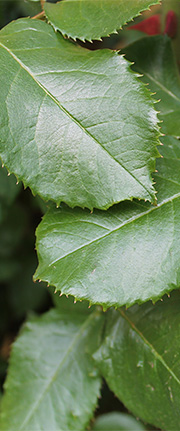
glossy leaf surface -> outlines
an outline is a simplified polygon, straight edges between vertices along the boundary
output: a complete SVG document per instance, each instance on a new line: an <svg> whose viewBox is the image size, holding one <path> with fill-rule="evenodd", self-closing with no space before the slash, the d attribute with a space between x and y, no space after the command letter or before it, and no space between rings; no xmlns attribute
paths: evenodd
<svg viewBox="0 0 180 431"><path fill-rule="evenodd" d="M174 292L171 299L166 297L163 302L158 302L155 306L151 303L144 304L140 307L136 305L127 311L123 310L109 312L108 321L104 341L100 349L95 355L101 371L109 386L126 406L131 411L137 416L158 428L169 431L175 431L179 428L180 408L179 404L180 392L180 342L179 338L180 324L180 292Z"/></svg>
<svg viewBox="0 0 180 431"><path fill-rule="evenodd" d="M125 49L126 58L135 62L133 69L143 74L142 80L147 83L149 83L150 90L156 93L155 98L160 100L157 106L160 112L159 117L163 122L161 126L164 133L175 136L180 136L180 78L178 69L171 44L171 40L166 36L157 36L149 38L144 38L136 42Z"/></svg>
<svg viewBox="0 0 180 431"><path fill-rule="evenodd" d="M58 204L62 201L73 207L77 205L90 208L96 207L104 209L119 201L136 197L154 201L154 190L152 184L151 173L155 167L155 159L158 154L156 147L158 141L157 116L148 91L131 70L128 62L116 53L105 50L92 52L63 39L61 35L55 33L50 25L37 20L23 19L10 24L1 31L0 41L2 90L0 95L1 105L0 128L0 155L10 171L14 172L33 192L41 195L45 200L52 199Z"/></svg>
<svg viewBox="0 0 180 431"><path fill-rule="evenodd" d="M47 213L37 229L37 247L39 262L39 266L34 277L47 281L63 293L73 295L78 298L88 299L91 303L100 303L105 307L114 306L131 305L136 302L141 303L150 299L157 300L166 292L178 287L180 282L180 260L179 256L180 232L180 142L173 137L164 139L164 146L162 151L164 158L158 161L158 172L155 176L158 193L158 205L154 206L140 202L126 202L112 208L106 212L98 211L91 213L78 209L71 210L64 206L58 210L52 209Z"/></svg>
<svg viewBox="0 0 180 431"><path fill-rule="evenodd" d="M142 431L146 429L142 424L130 415L123 413L115 412L104 414L100 416L99 415L95 422L92 429L94 431Z"/></svg>
<svg viewBox="0 0 180 431"><path fill-rule="evenodd" d="M83 306L82 312L78 313L74 310L69 313L61 311L52 310L40 317L33 317L25 325L20 335L14 344L11 356L8 376L5 385L5 394L3 398L0 426L3 431L25 431L34 430L38 431L76 430L83 430L91 417L96 404L100 388L100 379L90 355L99 345L103 316L96 311L92 313L85 311Z"/></svg>
<svg viewBox="0 0 180 431"><path fill-rule="evenodd" d="M158 4L160 0L127 0L129 1L119 0L64 0L55 4L49 3L48 2L43 6L48 19L56 29L60 30L62 34L75 39L85 40L100 39L104 36L108 36L109 34L114 33L129 21L153 4Z"/></svg>

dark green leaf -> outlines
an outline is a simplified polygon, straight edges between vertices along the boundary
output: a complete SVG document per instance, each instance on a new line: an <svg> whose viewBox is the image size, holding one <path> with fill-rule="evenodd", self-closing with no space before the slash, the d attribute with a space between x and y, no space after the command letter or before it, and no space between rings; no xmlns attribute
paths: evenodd
<svg viewBox="0 0 180 431"><path fill-rule="evenodd" d="M0 41L2 90L0 95L1 105L1 113L0 126L1 130L0 155L10 171L14 172L25 184L30 186L33 192L41 195L45 200L52 199L58 204L61 200L73 207L77 205L90 208L96 207L104 209L119 201L135 197L154 201L155 194L150 173L155 169L155 159L158 154L156 147L158 140L157 116L148 91L132 72L127 61L117 53L106 50L92 52L77 46L56 34L48 24L35 20L24 19L11 23L1 31Z"/></svg>
<svg viewBox="0 0 180 431"><path fill-rule="evenodd" d="M41 431L73 430L83 431L91 416L96 405L100 387L100 379L98 373L90 356L97 348L99 344L103 318L98 311L91 313L79 313L74 310L70 312L53 310L40 317L34 317L27 322L13 347L10 361L9 372L5 386L5 394L2 401L2 410L0 422L0 428L4 431Z"/></svg>
<svg viewBox="0 0 180 431"><path fill-rule="evenodd" d="M180 292L174 292L171 299L165 298L164 302L158 302L155 306L150 303L145 304L141 307L135 306L128 310L110 311L107 317L107 326L104 341L100 349L95 355L98 364L103 375L106 379L109 386L126 406L130 410L137 416L159 428L169 431L177 431L179 428L180 408L179 404L180 394L180 341L179 337L180 329Z"/></svg>
<svg viewBox="0 0 180 431"><path fill-rule="evenodd" d="M164 158L158 161L158 172L155 176L158 190L158 205L154 206L140 202L125 202L112 208L106 212L98 211L91 213L78 209L71 210L64 206L58 210L52 208L44 217L37 230L37 246L39 265L34 278L39 278L55 286L59 290L64 293L73 295L78 298L87 299L93 303L100 303L106 308L110 306L120 306L124 304L131 305L136 302L141 303L150 299L157 300L166 292L180 285L180 262L179 255L180 233L180 165L179 150L180 142L173 138L165 138L163 150Z"/></svg>
<svg viewBox="0 0 180 431"><path fill-rule="evenodd" d="M141 423L131 416L127 414L123 413L115 412L114 412L102 415L97 418L92 429L94 431L142 431L146 429Z"/></svg>
<svg viewBox="0 0 180 431"><path fill-rule="evenodd" d="M74 39L78 38L84 41L86 40L90 41L93 39L100 39L104 36L107 36L111 33L115 33L125 24L136 16L142 11L149 8L150 5L159 3L159 0L130 0L126 1L122 0L66 0L53 4L48 2L43 6L47 17L56 30L60 30L62 34Z"/></svg>
<svg viewBox="0 0 180 431"><path fill-rule="evenodd" d="M175 136L180 136L180 79L179 72L171 45L171 40L166 36L154 36L156 37L145 38L136 42L125 49L126 58L135 62L133 69L143 74L142 80L149 84L151 91L156 92L155 98L161 100L157 106L160 112L159 117L163 121L162 126L162 132Z"/></svg>

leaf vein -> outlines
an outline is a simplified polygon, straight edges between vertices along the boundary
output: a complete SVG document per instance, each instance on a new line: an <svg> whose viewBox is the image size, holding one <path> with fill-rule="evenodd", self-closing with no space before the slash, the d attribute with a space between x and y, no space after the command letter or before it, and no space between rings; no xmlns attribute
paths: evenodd
<svg viewBox="0 0 180 431"><path fill-rule="evenodd" d="M47 266L50 267L55 263L69 256L86 247L98 241L103 239L117 231L123 227L130 224L130 223L134 223L137 219L138 220L144 216L148 215L149 214L155 210L157 210L163 206L164 205L172 202L172 200L180 198L180 192L171 197L167 199L166 199L158 205L153 207L146 211L145 211L137 216L134 216L124 222L123 222L118 226L107 233L98 237L87 243L82 245L83 246L78 247L72 251L63 256L57 258Z"/></svg>
<svg viewBox="0 0 180 431"><path fill-rule="evenodd" d="M161 363L171 375L180 386L180 381L178 378L168 365L163 358L156 350L153 346L142 333L135 325L134 322L131 321L123 310L119 310L120 313L122 317L126 320L133 330L134 331L137 333L142 340L150 349L153 354Z"/></svg>
<svg viewBox="0 0 180 431"><path fill-rule="evenodd" d="M142 188L144 188L151 198L154 197L153 193L150 193L145 185L143 185L139 179L134 176L134 174L129 171L121 162L111 155L111 153L84 127L54 96L41 84L31 72L29 68L9 49L4 45L0 42L0 46L6 50L14 59L31 77L36 83L59 107L65 115L66 115L79 127L80 127L87 136L94 140L94 142L104 150L109 156L111 158L123 168L135 181L140 184Z"/></svg>

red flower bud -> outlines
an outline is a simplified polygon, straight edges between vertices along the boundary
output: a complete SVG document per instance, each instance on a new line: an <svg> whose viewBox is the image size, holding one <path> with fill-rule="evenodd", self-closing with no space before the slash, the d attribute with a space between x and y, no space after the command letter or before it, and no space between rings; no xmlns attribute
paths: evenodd
<svg viewBox="0 0 180 431"><path fill-rule="evenodd" d="M177 18L175 13L173 12L175 11L169 11L166 16L166 23L164 33L168 35L169 37L174 38L176 36L177 30Z"/></svg>
<svg viewBox="0 0 180 431"><path fill-rule="evenodd" d="M161 33L160 20L160 16L157 14L156 14L142 21L137 24L128 27L128 29L137 30L145 33L151 36L152 35L160 34Z"/></svg>

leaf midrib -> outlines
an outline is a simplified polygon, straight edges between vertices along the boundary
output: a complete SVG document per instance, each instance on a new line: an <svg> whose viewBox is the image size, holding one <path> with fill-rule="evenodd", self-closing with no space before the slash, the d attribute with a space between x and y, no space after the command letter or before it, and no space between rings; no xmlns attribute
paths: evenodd
<svg viewBox="0 0 180 431"><path fill-rule="evenodd" d="M24 426L28 423L32 416L39 406L43 398L50 388L53 383L54 383L56 376L65 363L67 358L71 353L74 347L81 337L82 338L83 333L90 323L95 317L95 313L97 316L97 312L96 312L94 313L93 313L89 316L88 317L82 325L80 329L76 334L72 342L71 343L62 359L53 375L43 391L40 396L38 400L34 404L31 410L21 425L19 429L19 431L23 430Z"/></svg>
<svg viewBox="0 0 180 431"><path fill-rule="evenodd" d="M42 90L53 100L64 113L65 114L79 127L81 128L81 130L97 144L98 144L105 153L114 161L119 165L146 191L151 198L154 199L154 194L149 191L145 185L143 185L139 179L133 175L133 173L128 170L122 163L113 156L111 154L83 125L58 101L55 96L54 96L45 88L43 84L41 84L31 72L29 68L8 48L3 44L0 41L0 46L6 50L14 59L31 77Z"/></svg>
<svg viewBox="0 0 180 431"><path fill-rule="evenodd" d="M146 345L150 348L151 351L154 355L162 364L175 380L178 384L179 385L180 385L180 381L178 378L168 365L163 358L157 351L153 346L146 338L142 333L135 325L126 314L123 310L119 310L119 311L121 315L128 323L132 329L134 331L135 331L145 344Z"/></svg>
<svg viewBox="0 0 180 431"><path fill-rule="evenodd" d="M137 216L134 216L122 223L114 229L110 230L109 232L86 243L72 251L66 254L61 257L56 259L48 265L48 269L49 268L57 262L62 260L69 256L86 247L102 239L103 239L117 231L123 227L138 220L144 216L145 216L167 204L180 197L180 192L168 198L158 205L153 207L146 211L145 211ZM37 249L38 247L38 242L37 244ZM35 274L34 278L35 276L36 278L36 272ZM43 278L43 273L41 275Z"/></svg>

